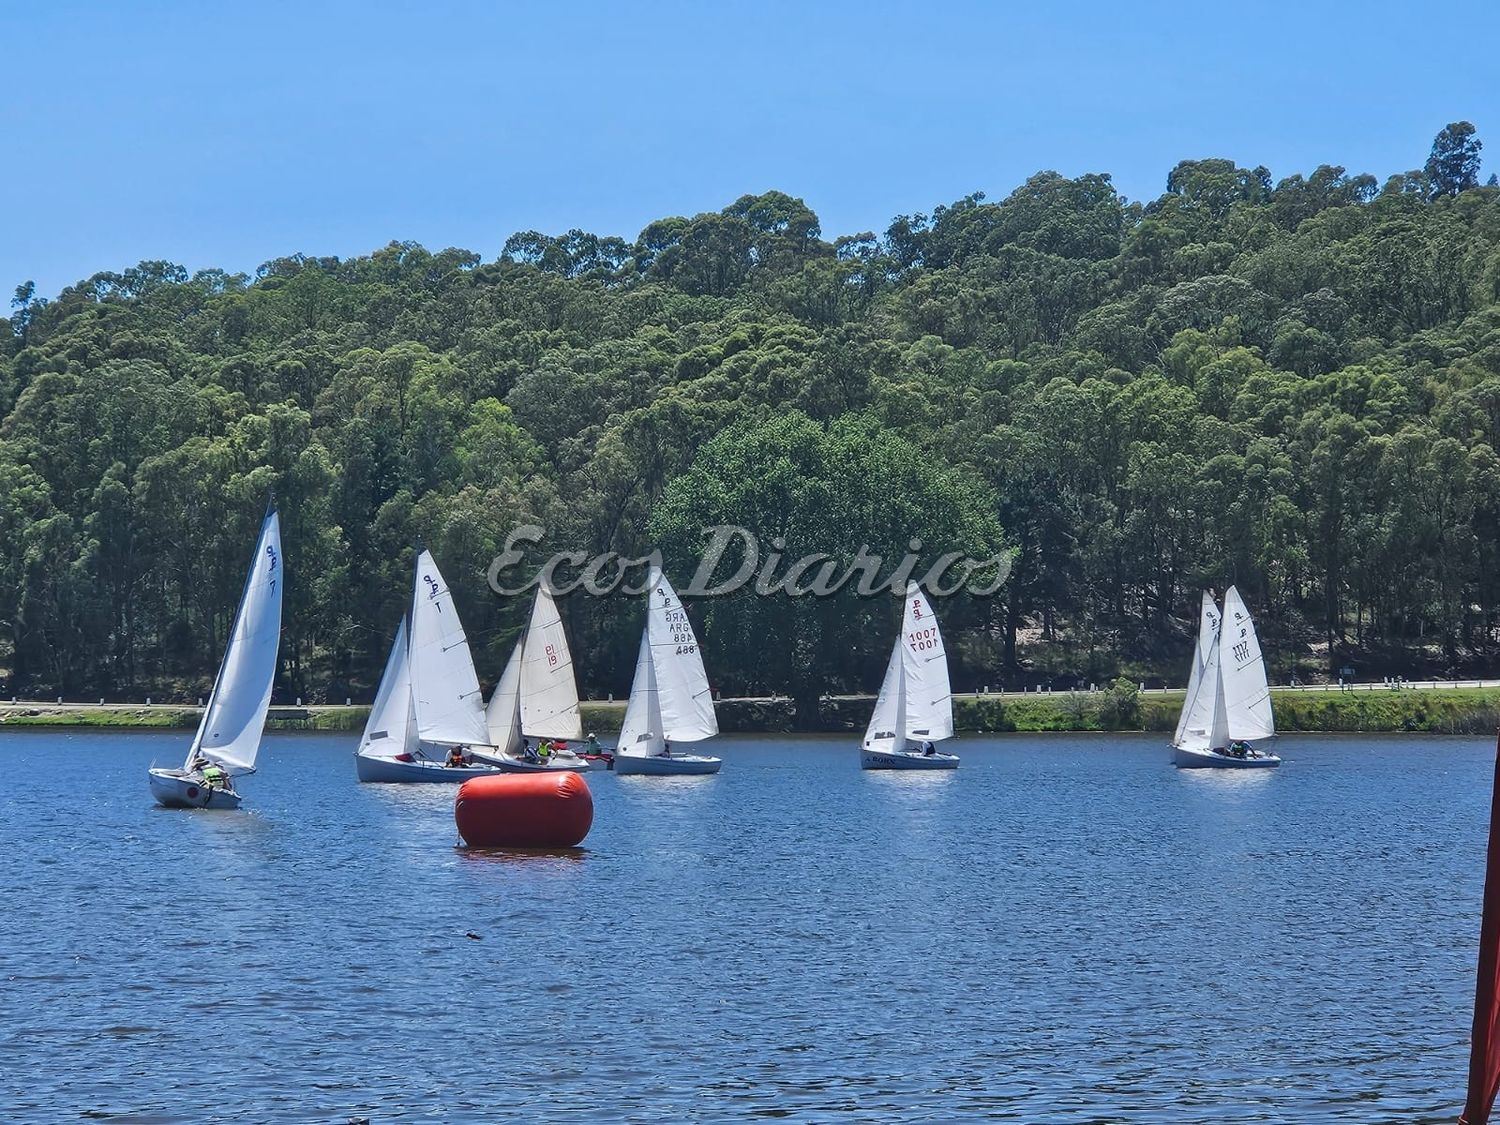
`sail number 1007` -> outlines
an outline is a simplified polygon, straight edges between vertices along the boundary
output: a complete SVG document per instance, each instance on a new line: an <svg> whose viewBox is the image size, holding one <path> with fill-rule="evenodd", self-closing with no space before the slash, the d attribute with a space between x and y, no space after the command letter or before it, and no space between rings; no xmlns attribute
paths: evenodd
<svg viewBox="0 0 1500 1125"><path fill-rule="evenodd" d="M930 627L923 629L915 630L907 634L907 642L914 652L935 649L939 643L939 635L936 627Z"/></svg>

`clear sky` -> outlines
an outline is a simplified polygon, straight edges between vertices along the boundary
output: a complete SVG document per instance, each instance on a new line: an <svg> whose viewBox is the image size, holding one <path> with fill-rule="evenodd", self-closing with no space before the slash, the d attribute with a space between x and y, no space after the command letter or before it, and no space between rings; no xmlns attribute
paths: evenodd
<svg viewBox="0 0 1500 1125"><path fill-rule="evenodd" d="M583 229L632 237L652 218L719 209L744 193L778 189L807 199L829 235L884 229L895 214L927 210L976 190L1000 199L1034 171L1107 172L1130 198L1154 198L1177 159L1217 155L1269 167L1276 178L1329 162L1380 177L1422 165L1434 135L1449 120L1471 119L1490 146L1485 173L1500 168L1500 5L1454 0L1435 9L1412 4L1074 2L903 4L881 2L523 3L56 3L0 5L0 294L31 278L46 296L93 273L151 258L244 271L283 253L360 255L397 238L472 249L492 259L513 231Z"/></svg>

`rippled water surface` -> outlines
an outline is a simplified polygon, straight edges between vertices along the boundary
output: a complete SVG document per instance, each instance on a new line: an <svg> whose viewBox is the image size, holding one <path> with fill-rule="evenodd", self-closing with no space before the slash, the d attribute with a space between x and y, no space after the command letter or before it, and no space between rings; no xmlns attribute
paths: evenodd
<svg viewBox="0 0 1500 1125"><path fill-rule="evenodd" d="M725 770L715 779L593 776L595 828L576 855L473 854L455 847L451 787L357 784L347 737L271 735L241 814L160 810L148 798L145 768L180 757L188 734L0 734L0 831L5 867L0 946L0 1120L170 1122L752 1121L1293 1122L1451 1122L1461 1107L1493 749L1486 739L1283 739L1279 772L1174 771L1158 737L962 739L963 768L951 774L862 773L847 740L721 739Z"/></svg>

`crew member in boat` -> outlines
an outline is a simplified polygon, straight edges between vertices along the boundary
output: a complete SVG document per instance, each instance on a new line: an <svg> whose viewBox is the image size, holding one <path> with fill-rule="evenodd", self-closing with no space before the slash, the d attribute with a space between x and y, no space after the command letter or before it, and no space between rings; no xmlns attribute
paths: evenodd
<svg viewBox="0 0 1500 1125"><path fill-rule="evenodd" d="M545 765L549 760L553 752L553 742L544 739L539 742L537 750L537 755L540 762Z"/></svg>
<svg viewBox="0 0 1500 1125"><path fill-rule="evenodd" d="M212 789L222 789L227 788L227 776L221 767L207 760L201 769L205 786Z"/></svg>
<svg viewBox="0 0 1500 1125"><path fill-rule="evenodd" d="M467 764L465 756L463 752L463 748L459 746L455 746L450 749L446 762L447 766L453 768L462 768Z"/></svg>
<svg viewBox="0 0 1500 1125"><path fill-rule="evenodd" d="M668 758L672 757L672 754L670 742L665 742L661 757L662 756Z"/></svg>
<svg viewBox="0 0 1500 1125"><path fill-rule="evenodd" d="M522 756L527 762L536 763L540 760L538 752L529 740L524 740L522 747Z"/></svg>
<svg viewBox="0 0 1500 1125"><path fill-rule="evenodd" d="M921 746L923 756L934 756L936 751L934 743L930 740L924 740Z"/></svg>
<svg viewBox="0 0 1500 1125"><path fill-rule="evenodd" d="M598 755L603 753L603 749L594 732L590 732L587 737L584 752L585 754Z"/></svg>

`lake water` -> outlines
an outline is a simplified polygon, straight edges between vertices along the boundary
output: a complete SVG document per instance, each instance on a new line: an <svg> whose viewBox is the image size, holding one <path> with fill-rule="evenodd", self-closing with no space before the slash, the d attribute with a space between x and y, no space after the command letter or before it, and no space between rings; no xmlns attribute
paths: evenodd
<svg viewBox="0 0 1500 1125"><path fill-rule="evenodd" d="M697 1121L1344 1122L1453 1122L1463 1096L1493 744L1484 738L1285 738L1278 772L1174 771L1159 736L962 738L963 768L948 774L862 773L853 740L722 738L719 777L659 779L592 774L595 826L579 853L559 856L473 854L455 846L451 786L361 786L354 779L351 736L271 735L241 813L169 812L151 804L144 770L180 759L189 734L0 734L0 840L6 860L0 939L0 1121L283 1122Z"/></svg>

